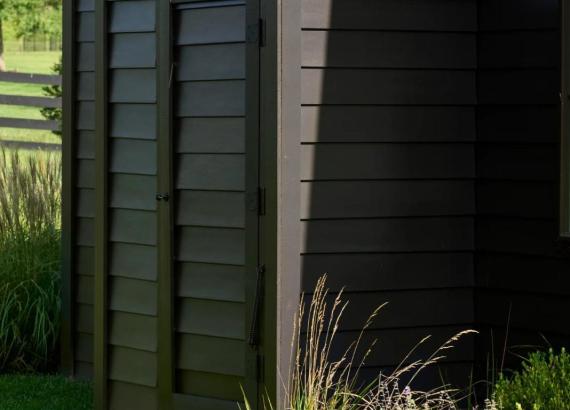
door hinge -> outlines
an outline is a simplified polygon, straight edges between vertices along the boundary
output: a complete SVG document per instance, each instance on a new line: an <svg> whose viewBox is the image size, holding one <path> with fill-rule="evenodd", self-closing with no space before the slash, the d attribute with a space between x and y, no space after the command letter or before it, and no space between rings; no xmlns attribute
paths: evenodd
<svg viewBox="0 0 570 410"><path fill-rule="evenodd" d="M265 43L264 38L264 23L263 19L259 19L257 23L249 24L247 27L246 37L247 43L253 44L257 44L259 47L263 47Z"/></svg>
<svg viewBox="0 0 570 410"><path fill-rule="evenodd" d="M255 293L252 310L252 315L249 334L248 339L248 344L252 347L257 347L259 344L259 318L260 314L264 288L264 280L265 266L263 265L259 265L256 270L257 277L256 278L256 286Z"/></svg>

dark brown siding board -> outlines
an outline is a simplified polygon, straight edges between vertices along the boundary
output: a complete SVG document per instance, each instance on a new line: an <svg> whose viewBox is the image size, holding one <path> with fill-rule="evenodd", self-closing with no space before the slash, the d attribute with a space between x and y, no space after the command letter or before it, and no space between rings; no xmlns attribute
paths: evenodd
<svg viewBox="0 0 570 410"><path fill-rule="evenodd" d="M109 68L151 68L156 66L156 37L154 33L123 33L113 35L110 40L110 55Z"/></svg>
<svg viewBox="0 0 570 410"><path fill-rule="evenodd" d="M110 212L110 219L111 223L110 230L110 240L116 242L123 242L144 245L155 245L157 240L156 235L157 230L155 214L153 212L133 210L115 209Z"/></svg>
<svg viewBox="0 0 570 410"><path fill-rule="evenodd" d="M84 246L94 246L94 222L93 218L76 218L76 244Z"/></svg>
<svg viewBox="0 0 570 410"><path fill-rule="evenodd" d="M84 362L93 362L93 339L91 335L82 333L77 333L75 338L76 354L75 356L76 360Z"/></svg>
<svg viewBox="0 0 570 410"><path fill-rule="evenodd" d="M110 205L113 208L123 208L152 211L156 209L156 177L143 175L115 174L111 176Z"/></svg>
<svg viewBox="0 0 570 410"><path fill-rule="evenodd" d="M306 145L301 148L301 180L339 180L362 179L397 179L470 178L474 177L474 153L472 145L460 144L387 144L383 145L363 144L332 144L328 145ZM351 166L338 166L344 164Z"/></svg>
<svg viewBox="0 0 570 410"><path fill-rule="evenodd" d="M77 304L76 307L76 330L81 333L93 334L93 305Z"/></svg>
<svg viewBox="0 0 570 410"><path fill-rule="evenodd" d="M245 45L240 43L234 44L205 45L180 47L179 51L176 77L178 81L220 80L245 79Z"/></svg>
<svg viewBox="0 0 570 410"><path fill-rule="evenodd" d="M94 11L95 7L94 0L78 0L76 6L76 10L77 12L88 11Z"/></svg>
<svg viewBox="0 0 570 410"><path fill-rule="evenodd" d="M375 367L389 367L394 365L394 361L407 359L405 363L410 363L416 360L426 360L436 349L458 333L466 329L460 326L445 326L436 328L422 327L401 329L387 329L368 332L361 338L360 346L365 347L375 344L363 365L364 368ZM446 357L442 358L441 362L473 361L475 337L463 337L453 348L446 352ZM349 349L350 344L359 338L359 331L346 331L337 333L330 354L331 361L340 360L342 355ZM378 323L382 321L382 311L377 318ZM427 335L431 337L423 343L420 343ZM405 357L413 351L412 355Z"/></svg>
<svg viewBox="0 0 570 410"><path fill-rule="evenodd" d="M488 217L478 219L476 228L477 236L477 248L481 251L491 251L505 253L512 253L524 255L550 255L556 247L557 236L555 223L553 221L538 219L502 218L496 218Z"/></svg>
<svg viewBox="0 0 570 410"><path fill-rule="evenodd" d="M469 287L473 285L473 267L474 257L472 253L465 252L452 254L440 253L371 254L355 254L351 255L339 254L313 255L303 255L302 262L303 292L313 292L317 281L323 274L327 274L327 286L333 291L339 291L344 287L348 292L357 291L368 291L372 289L392 290Z"/></svg>
<svg viewBox="0 0 570 410"><path fill-rule="evenodd" d="M117 243L111 244L110 255L110 275L152 281L157 279L157 259L156 248L152 246L147 246L131 244Z"/></svg>
<svg viewBox="0 0 570 410"><path fill-rule="evenodd" d="M454 31L475 31L477 27L476 11L477 5L475 0L459 1L439 0L435 1L415 0L386 0L382 1L374 0L303 0L302 5L302 27L307 28L377 30L419 30Z"/></svg>
<svg viewBox="0 0 570 410"><path fill-rule="evenodd" d="M345 293L343 299L350 302L343 315L343 320L339 329L356 331L360 330L368 317L378 306L388 303L381 311L377 320L371 325L370 329L380 329L389 328L467 325L473 322L473 289L443 289L437 290L390 292ZM417 308L418 304L422 306L421 310Z"/></svg>
<svg viewBox="0 0 570 410"><path fill-rule="evenodd" d="M203 227L184 227L180 229L178 244L178 259L182 261L243 265L244 261L244 231L240 229L208 228Z"/></svg>
<svg viewBox="0 0 570 410"><path fill-rule="evenodd" d="M134 1L117 1L110 3L110 8L109 31L113 33L151 32L155 30L155 1L136 0Z"/></svg>
<svg viewBox="0 0 570 410"><path fill-rule="evenodd" d="M216 398L224 400L233 401L235 406L238 401L243 399L240 387L240 383L242 383L242 378L234 376L222 375L213 373L179 370L177 374L178 391L185 394L199 396Z"/></svg>
<svg viewBox="0 0 570 410"><path fill-rule="evenodd" d="M94 102L77 102L77 129L82 130L94 130L95 125L94 114Z"/></svg>
<svg viewBox="0 0 570 410"><path fill-rule="evenodd" d="M197 191L180 191L177 197L177 204L179 211L176 218L176 224L181 225L207 226L218 227L245 228L245 223L244 219L245 213L245 197L243 193L231 192Z"/></svg>
<svg viewBox="0 0 570 410"><path fill-rule="evenodd" d="M492 291L482 290L477 295L479 302L477 308L479 317L484 318L484 323L496 325L500 326L504 326L510 311L509 323L513 328L531 330L539 329L544 332L560 332L568 336L568 328L565 326L560 326L560 317L554 312L566 311L570 308L569 304L569 300L567 296L556 296L551 294L545 295L532 295L527 292L521 293L496 292Z"/></svg>
<svg viewBox="0 0 570 410"><path fill-rule="evenodd" d="M179 300L178 318L177 331L183 333L189 333L197 335L212 336L231 339L244 340L245 336L245 326L244 322L245 316L243 303L238 303L185 298Z"/></svg>
<svg viewBox="0 0 570 410"><path fill-rule="evenodd" d="M155 410L158 408L158 404L156 390L151 388L134 384L115 381L109 382L109 408L112 410L123 410L129 408L135 408L139 410Z"/></svg>
<svg viewBox="0 0 570 410"><path fill-rule="evenodd" d="M95 33L94 26L94 17L95 17L93 12L82 12L77 14L77 42L93 42Z"/></svg>
<svg viewBox="0 0 570 410"><path fill-rule="evenodd" d="M476 103L475 88L476 75L473 71L408 70L336 69L303 69L302 74L302 103L307 105L324 104L380 104L455 105L472 105Z"/></svg>
<svg viewBox="0 0 570 410"><path fill-rule="evenodd" d="M556 142L558 137L558 120L559 112L556 107L545 106L541 107L535 106L530 107L496 106L487 106L485 107L478 107L477 112L478 141L499 142L548 142L546 141Z"/></svg>
<svg viewBox="0 0 570 410"><path fill-rule="evenodd" d="M75 279L75 286L76 284L75 293L75 298L78 303L93 305L94 301L94 295L93 291L94 287L93 282L93 276L86 276L78 275Z"/></svg>
<svg viewBox="0 0 570 410"><path fill-rule="evenodd" d="M455 69L472 69L476 68L475 34L443 33L385 32L355 31L304 31L302 38L302 66L309 67L408 68Z"/></svg>
<svg viewBox="0 0 570 410"><path fill-rule="evenodd" d="M77 81L78 85L77 87L78 91L77 98L80 101L93 101L95 97L95 78L94 73L90 72L82 72L77 75Z"/></svg>
<svg viewBox="0 0 570 410"><path fill-rule="evenodd" d="M193 408L203 408L211 410L235 410L236 406L236 400L223 400L215 399L207 397L203 397L180 394L175 396L175 402L174 409L179 410Z"/></svg>
<svg viewBox="0 0 570 410"><path fill-rule="evenodd" d="M454 218L421 218L354 220L317 220L301 223L302 232L301 251L305 253L364 252L398 252L421 251L448 251L459 250L466 251L473 250L473 218L465 217Z"/></svg>
<svg viewBox="0 0 570 410"><path fill-rule="evenodd" d="M479 93L478 95L480 104L510 104L514 105L527 104L535 105L546 104L554 105L559 103L559 79L556 69L543 70L533 69L534 70L481 71L478 76L479 86Z"/></svg>
<svg viewBox="0 0 570 410"><path fill-rule="evenodd" d="M180 155L178 168L176 178L176 187L180 189L215 190L243 191L245 182L245 161L243 155L220 155L198 154L192 154L190 155Z"/></svg>
<svg viewBox="0 0 570 410"><path fill-rule="evenodd" d="M475 110L470 107L408 107L323 106L302 107L302 142L449 142L453 141L466 142L475 141ZM352 118L346 122L345 118Z"/></svg>
<svg viewBox="0 0 570 410"><path fill-rule="evenodd" d="M110 355L109 377L111 380L127 382L145 386L156 387L156 356L148 352L115 346L110 348Z"/></svg>
<svg viewBox="0 0 570 410"><path fill-rule="evenodd" d="M75 265L75 273L79 275L93 276L94 272L94 251L92 247L77 246L75 249L74 259Z"/></svg>
<svg viewBox="0 0 570 410"><path fill-rule="evenodd" d="M110 80L110 103L156 103L156 73L154 69L115 69L111 71Z"/></svg>
<svg viewBox="0 0 570 410"><path fill-rule="evenodd" d="M479 36L480 68L504 68L506 69L515 67L520 68L554 68L558 66L559 52L559 36L557 32L553 30L544 32L536 31L525 31L482 33Z"/></svg>
<svg viewBox="0 0 570 410"><path fill-rule="evenodd" d="M93 131L77 131L77 150L76 155L78 159L95 159L95 137Z"/></svg>
<svg viewBox="0 0 570 410"><path fill-rule="evenodd" d="M179 16L180 20L176 36L178 45L199 44L225 43L230 42L245 42L245 7L241 6L227 7L204 9L185 10L180 12Z"/></svg>
<svg viewBox="0 0 570 410"><path fill-rule="evenodd" d="M152 141L139 140L118 138L114 138L110 144L111 153L110 156L110 172L119 173L145 175L156 175L156 142Z"/></svg>
<svg viewBox="0 0 570 410"><path fill-rule="evenodd" d="M176 287L178 296L188 298L216 300L234 302L245 302L245 275L244 268L240 266L236 266L196 263L182 263L178 265L178 281Z"/></svg>
<svg viewBox="0 0 570 410"><path fill-rule="evenodd" d="M481 288L506 290L524 292L530 291L539 294L569 295L570 291L567 287L560 285L566 282L569 263L567 259L553 258L546 256L524 256L509 254L486 253L482 252L478 256L478 267L476 281L477 286ZM540 272L541 280L537 281L535 276Z"/></svg>
<svg viewBox="0 0 570 410"><path fill-rule="evenodd" d="M492 179L526 180L529 181L554 181L557 177L558 173L557 156L557 150L554 146L544 145L517 145L513 146L503 145L483 145L478 147L477 152L477 170L479 178Z"/></svg>
<svg viewBox="0 0 570 410"><path fill-rule="evenodd" d="M177 152L182 153L245 153L245 124L243 118L181 118L179 124L177 142Z"/></svg>
<svg viewBox="0 0 570 410"><path fill-rule="evenodd" d="M243 359L245 355L245 342L241 341L204 336L192 335L180 335L178 342L177 368L181 369L216 373L228 375L243 376L245 372L245 362Z"/></svg>
<svg viewBox="0 0 570 410"><path fill-rule="evenodd" d="M519 181L490 181L479 181L477 188L477 204L478 214L484 216L510 216L528 218L556 218L558 210L556 204L558 200L558 194L557 189L552 183Z"/></svg>
<svg viewBox="0 0 570 410"><path fill-rule="evenodd" d="M194 117L241 116L245 116L245 82L242 80L228 80L224 81L186 82L179 84L179 103L177 106L177 115L180 117Z"/></svg>
<svg viewBox="0 0 570 410"><path fill-rule="evenodd" d="M120 277L113 277L110 281L110 309L113 310L128 313L132 313L152 316L156 316L156 283L152 282L133 279L129 279Z"/></svg>
<svg viewBox="0 0 570 410"><path fill-rule="evenodd" d="M557 16L558 4L558 0L545 0L541 1L529 0L482 0L479 5L479 27L481 31L504 30L539 29L546 29L555 28L559 25Z"/></svg>
<svg viewBox="0 0 570 410"><path fill-rule="evenodd" d="M113 312L110 314L109 335L109 341L112 345L133 348L153 352L157 352L157 329L156 318L147 316L121 312Z"/></svg>
<svg viewBox="0 0 570 410"><path fill-rule="evenodd" d="M474 215L475 211L474 202L476 198L472 181L438 181L426 180L424 181L337 181L305 182L301 184L301 219L376 217L468 215Z"/></svg>
<svg viewBox="0 0 570 410"><path fill-rule="evenodd" d="M154 106L149 104L113 104L110 119L110 135L114 137L124 138L147 139L155 139L156 135L156 110Z"/></svg>
<svg viewBox="0 0 570 410"><path fill-rule="evenodd" d="M95 217L95 213L94 204L95 194L94 190L90 189L78 189L77 192L77 208L76 215L80 217L93 218Z"/></svg>
<svg viewBox="0 0 570 410"><path fill-rule="evenodd" d="M90 42L83 43L79 43L77 47L77 71L95 71L95 54L94 43Z"/></svg>
<svg viewBox="0 0 570 410"><path fill-rule="evenodd" d="M93 364L89 362L76 361L75 366L75 376L78 380L89 381L93 380Z"/></svg>

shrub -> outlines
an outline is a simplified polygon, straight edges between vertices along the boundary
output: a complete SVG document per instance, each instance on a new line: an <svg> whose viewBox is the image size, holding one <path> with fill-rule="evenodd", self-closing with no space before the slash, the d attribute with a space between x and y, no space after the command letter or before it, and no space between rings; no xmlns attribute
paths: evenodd
<svg viewBox="0 0 570 410"><path fill-rule="evenodd" d="M59 125L59 129L51 132L61 137L62 131L61 133L63 113L62 108L46 107L40 110L43 117L47 120L52 120L57 121ZM50 85L42 88L46 96L56 98L62 98L63 94L62 87L61 85ZM60 57L60 61L52 66L52 71L56 74L61 76L63 72L63 68L62 62Z"/></svg>
<svg viewBox="0 0 570 410"><path fill-rule="evenodd" d="M2 151L0 158L0 371L25 371L48 370L54 367L58 359L56 354L59 331L60 299L60 231L61 163L59 155L42 153L34 155Z"/></svg>
<svg viewBox="0 0 570 410"><path fill-rule="evenodd" d="M510 378L501 374L495 390L495 400L499 408L506 410L565 410L570 409L570 356L564 348L558 353L551 349L547 352L541 351L532 353L523 361L521 370L513 373Z"/></svg>

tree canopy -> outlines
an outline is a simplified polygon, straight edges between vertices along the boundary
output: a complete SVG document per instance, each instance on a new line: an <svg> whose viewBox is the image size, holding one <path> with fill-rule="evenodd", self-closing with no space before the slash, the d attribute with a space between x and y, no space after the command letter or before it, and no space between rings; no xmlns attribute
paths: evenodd
<svg viewBox="0 0 570 410"><path fill-rule="evenodd" d="M57 35L61 33L61 25L60 21L62 0L0 0L0 18L5 25L8 21L14 29L17 37L21 37L38 34Z"/></svg>

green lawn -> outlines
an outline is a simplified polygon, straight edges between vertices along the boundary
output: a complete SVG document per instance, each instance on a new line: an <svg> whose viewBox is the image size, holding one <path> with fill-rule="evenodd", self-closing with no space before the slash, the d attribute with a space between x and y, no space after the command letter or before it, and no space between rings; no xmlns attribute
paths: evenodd
<svg viewBox="0 0 570 410"><path fill-rule="evenodd" d="M53 65L59 61L61 52L8 52L5 53L5 58L8 70L29 73L35 73L52 74ZM58 143L61 141L60 137L48 131L23 130L3 128L0 128L0 139L15 141L26 141L35 142ZM0 82L0 94L35 96L44 96L42 85L28 84L21 84ZM0 105L0 112L2 117L20 118L39 119L43 119L40 112L39 108L29 107L21 107Z"/></svg>
<svg viewBox="0 0 570 410"><path fill-rule="evenodd" d="M92 391L89 384L80 382L75 382L60 376L34 376L12 375L0 376L0 409L5 410L85 410L92 409Z"/></svg>

